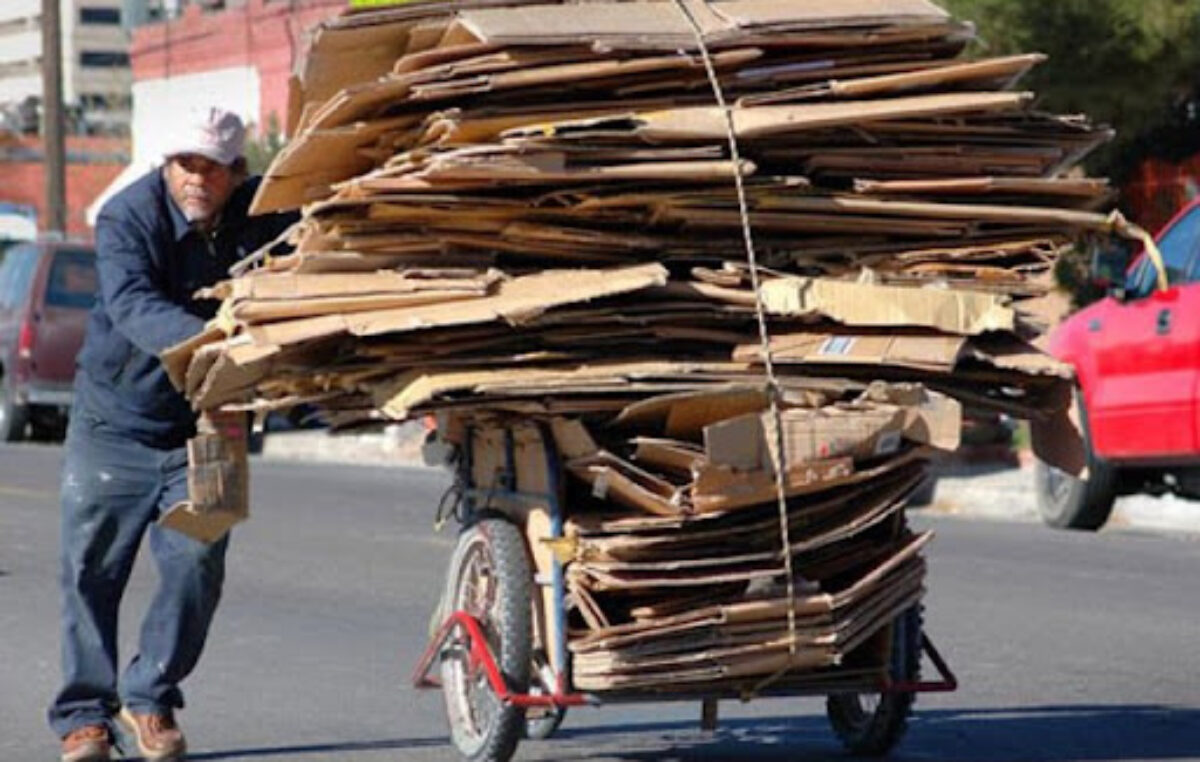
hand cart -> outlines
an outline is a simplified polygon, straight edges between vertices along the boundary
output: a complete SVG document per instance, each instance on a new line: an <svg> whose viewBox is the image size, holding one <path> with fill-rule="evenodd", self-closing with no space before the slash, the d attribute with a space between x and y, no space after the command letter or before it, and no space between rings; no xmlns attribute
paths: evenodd
<svg viewBox="0 0 1200 762"><path fill-rule="evenodd" d="M567 639L566 594L563 565L548 548L562 537L566 513L562 464L549 428L543 423L526 423L537 433L519 446L512 425L497 429L502 440L481 459L475 431L468 429L456 457L456 480L439 509L439 522L450 508L462 526L429 644L413 673L415 688L442 687L452 741L464 759L474 762L507 762L522 738L546 739L559 727L569 707L624 702L700 700L702 729L713 730L717 724L717 701L749 698L744 692L729 691L579 692L573 689ZM885 755L902 737L916 693L954 691L958 682L922 628L919 604L899 613L886 633L878 670L871 676L837 681L835 690L815 682L806 687L764 686L755 696L825 695L830 726L849 752L862 755ZM922 681L919 676L922 654L927 656L938 672L938 680Z"/></svg>

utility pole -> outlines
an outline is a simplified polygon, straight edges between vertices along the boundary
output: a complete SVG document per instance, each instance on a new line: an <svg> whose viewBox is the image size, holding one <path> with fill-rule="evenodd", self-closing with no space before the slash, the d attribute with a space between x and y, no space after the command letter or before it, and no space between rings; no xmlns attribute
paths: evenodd
<svg viewBox="0 0 1200 762"><path fill-rule="evenodd" d="M66 229L65 146L63 100L62 52L60 0L42 0L42 20L43 42L42 50L43 104L43 123L42 127L45 159L46 211L48 216L44 229L62 234Z"/></svg>

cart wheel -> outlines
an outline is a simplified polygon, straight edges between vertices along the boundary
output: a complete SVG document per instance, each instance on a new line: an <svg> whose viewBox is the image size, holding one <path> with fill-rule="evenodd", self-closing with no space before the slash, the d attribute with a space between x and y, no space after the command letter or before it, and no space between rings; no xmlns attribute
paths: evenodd
<svg viewBox="0 0 1200 762"><path fill-rule="evenodd" d="M530 616L531 574L523 537L516 527L502 518L486 517L462 531L452 557L445 596L446 612L462 610L476 617L510 691L525 692L528 688L531 659L532 624ZM453 742L463 757L472 762L507 762L514 752L525 723L524 709L502 702L493 691L481 665L472 665L460 632L457 644L444 649L441 665L443 692Z"/></svg>
<svg viewBox="0 0 1200 762"><path fill-rule="evenodd" d="M872 694L854 693L833 694L827 697L827 716L834 731L846 749L855 755L880 756L887 754L903 737L915 698L914 692ZM908 681L917 679L919 675L921 646L921 606L914 606L896 617L893 630L892 679Z"/></svg>
<svg viewBox="0 0 1200 762"><path fill-rule="evenodd" d="M566 707L534 707L526 710L524 729L524 738L536 740L544 740L549 738L557 731L564 719L567 711ZM554 673L544 654L538 652L533 659L529 693L535 695L551 695L554 691Z"/></svg>

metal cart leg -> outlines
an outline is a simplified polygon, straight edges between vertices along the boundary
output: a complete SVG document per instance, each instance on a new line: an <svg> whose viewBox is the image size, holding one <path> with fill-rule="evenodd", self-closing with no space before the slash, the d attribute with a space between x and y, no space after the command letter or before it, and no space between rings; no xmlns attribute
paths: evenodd
<svg viewBox="0 0 1200 762"><path fill-rule="evenodd" d="M570 673L565 604L566 590L562 563L556 557L553 562L552 581L555 605L553 611L555 636L553 664L559 665L554 690L555 694L566 694L570 689L568 677ZM562 503L559 454L550 427L543 423L538 426L545 455L548 479L548 503L551 521L551 538L556 540L563 538L565 517Z"/></svg>

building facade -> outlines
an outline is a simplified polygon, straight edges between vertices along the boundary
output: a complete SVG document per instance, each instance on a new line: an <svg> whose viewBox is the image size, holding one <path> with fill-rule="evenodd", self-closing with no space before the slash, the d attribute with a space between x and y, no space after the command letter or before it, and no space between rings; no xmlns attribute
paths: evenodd
<svg viewBox="0 0 1200 762"><path fill-rule="evenodd" d="M123 25L124 7L130 0L60 0L62 40L64 102L76 118L76 131L97 132L119 132L128 128L130 112L130 87L132 83L128 33ZM11 107L40 98L42 93L42 0L3 0L0 4L0 103Z"/></svg>

